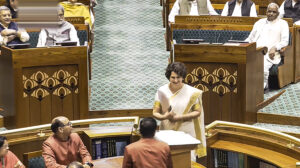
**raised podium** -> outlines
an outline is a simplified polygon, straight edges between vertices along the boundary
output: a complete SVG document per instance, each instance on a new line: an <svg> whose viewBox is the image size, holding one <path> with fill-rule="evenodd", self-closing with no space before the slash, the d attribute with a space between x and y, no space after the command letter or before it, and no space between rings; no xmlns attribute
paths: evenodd
<svg viewBox="0 0 300 168"><path fill-rule="evenodd" d="M75 47L61 47L41 48L19 49L12 49L4 47L1 48L0 65L0 107L4 110L3 114L5 118L6 127L24 127L49 123L56 116L65 116L72 120L88 118L88 86L87 55L87 46Z"/></svg>
<svg viewBox="0 0 300 168"><path fill-rule="evenodd" d="M256 43L244 44L234 43L230 44L175 44L173 51L172 60L178 62L183 62L187 68L187 75L184 82L203 91L203 97L202 97L205 116L205 123L207 124L217 120L245 123L252 123L256 122L257 105L264 100L263 75L263 52L266 52L266 48L256 49Z"/></svg>
<svg viewBox="0 0 300 168"><path fill-rule="evenodd" d="M166 143L170 146L172 159L173 164L173 168L190 168L192 167L191 156L191 150L192 150L196 149L197 145L201 143L200 141L186 133L180 131L166 130L157 131L154 138L158 140L162 141Z"/></svg>

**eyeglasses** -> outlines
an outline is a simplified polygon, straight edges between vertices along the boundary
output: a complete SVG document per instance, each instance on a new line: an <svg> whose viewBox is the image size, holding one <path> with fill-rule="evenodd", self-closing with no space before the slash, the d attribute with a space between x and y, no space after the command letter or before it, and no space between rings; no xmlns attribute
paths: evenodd
<svg viewBox="0 0 300 168"><path fill-rule="evenodd" d="M63 125L63 127L66 126L68 126L72 127L72 123L69 121L68 123Z"/></svg>

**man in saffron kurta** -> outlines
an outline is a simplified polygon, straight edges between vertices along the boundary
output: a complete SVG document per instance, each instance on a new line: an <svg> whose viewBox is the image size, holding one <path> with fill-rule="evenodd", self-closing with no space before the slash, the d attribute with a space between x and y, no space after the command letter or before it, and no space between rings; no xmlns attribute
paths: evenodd
<svg viewBox="0 0 300 168"><path fill-rule="evenodd" d="M173 167L170 150L169 146L165 143L157 140L152 137L154 137L157 125L156 121L152 118L144 118L140 123L140 131L142 135L142 138L138 141L127 146L126 146L124 154L123 164L122 168L171 168Z"/></svg>
<svg viewBox="0 0 300 168"><path fill-rule="evenodd" d="M71 133L72 125L69 120L65 117L57 117L53 119L52 123L51 128L54 134L47 139L43 144L42 148L44 149L42 154L45 161L46 168L66 168L67 165L74 161L82 161L85 168L89 168L91 164L92 159L90 155L82 141L77 133Z"/></svg>

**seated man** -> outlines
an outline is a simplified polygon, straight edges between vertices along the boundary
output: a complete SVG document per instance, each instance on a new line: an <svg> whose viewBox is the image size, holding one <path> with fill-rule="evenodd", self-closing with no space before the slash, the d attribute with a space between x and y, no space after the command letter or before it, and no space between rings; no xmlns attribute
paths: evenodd
<svg viewBox="0 0 300 168"><path fill-rule="evenodd" d="M81 3L77 3L77 0L67 0L69 1L60 2L59 4L63 6L65 11L64 14L65 17L78 16L83 16L85 20L85 23L89 24L90 28L92 28L93 20L93 15L91 11L90 11L88 6L85 6L85 5Z"/></svg>
<svg viewBox="0 0 300 168"><path fill-rule="evenodd" d="M20 44L29 40L29 36L27 32L24 30L19 29L17 24L16 23L11 21L11 14L9 8L8 8L5 6L1 6L0 9L0 33L1 31L0 40L0 45L16 44Z"/></svg>
<svg viewBox="0 0 300 168"><path fill-rule="evenodd" d="M221 16L244 16L257 17L257 14L255 4L250 0L233 0L226 2L226 3L222 12Z"/></svg>
<svg viewBox="0 0 300 168"><path fill-rule="evenodd" d="M70 121L65 117L62 116L54 118L52 121L51 128L54 134L52 136L48 137L46 141L45 140L42 147L43 151L42 155L45 161L46 168L65 168L69 164L74 161L82 161L84 164L84 168L88 168L93 166L91 157L85 146L77 133L71 133L72 125Z"/></svg>
<svg viewBox="0 0 300 168"><path fill-rule="evenodd" d="M17 18L18 6L18 0L6 0L7 4L5 5L10 9L12 17L13 18Z"/></svg>
<svg viewBox="0 0 300 168"><path fill-rule="evenodd" d="M218 15L218 14L214 9L211 4L210 0L176 0L172 9L169 15L168 20L173 23L175 22L175 16L178 15Z"/></svg>
<svg viewBox="0 0 300 168"><path fill-rule="evenodd" d="M58 6L58 15L59 25L57 26L59 27L42 29L39 35L39 37L37 47L53 46L56 45L57 42L72 41L77 42L77 46L81 45L80 44L77 34L77 32L74 26L68 22L64 20L64 9L62 6Z"/></svg>
<svg viewBox="0 0 300 168"><path fill-rule="evenodd" d="M25 168L25 167L22 163L17 157L15 154L10 151L9 150L8 142L5 136L0 136L0 165L2 165L2 167L0 168Z"/></svg>
<svg viewBox="0 0 300 168"><path fill-rule="evenodd" d="M144 118L140 123L140 132L142 136L142 138L138 141L129 145L125 148L123 164L122 168L171 168L173 167L170 150L169 146L165 143L157 140L152 137L154 137L157 126L156 120L152 118Z"/></svg>
<svg viewBox="0 0 300 168"><path fill-rule="evenodd" d="M279 51L288 45L289 41L289 27L287 22L279 18L279 10L278 12L279 7L278 5L274 3L270 3L267 8L267 13L266 11L267 18L264 18L257 21L254 25L253 29L250 34L246 41L252 42L256 42L256 46L259 47L265 47L265 45L268 49L267 53L264 57L264 88L266 89L268 86L269 69L271 68L273 64L279 64L281 60L281 55L280 57Z"/></svg>
<svg viewBox="0 0 300 168"><path fill-rule="evenodd" d="M294 24L299 25L300 25L300 0L285 0L280 7L279 11L280 13L280 18L292 18L294 23Z"/></svg>

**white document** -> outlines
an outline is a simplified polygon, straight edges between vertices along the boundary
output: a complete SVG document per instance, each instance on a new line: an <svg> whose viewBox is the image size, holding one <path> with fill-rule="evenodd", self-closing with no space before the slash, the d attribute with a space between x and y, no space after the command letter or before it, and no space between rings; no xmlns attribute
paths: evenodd
<svg viewBox="0 0 300 168"><path fill-rule="evenodd" d="M188 134L185 133L181 131L166 130L162 130L157 132L156 133L154 138L161 141L166 143L171 146L174 145L185 145L196 144L200 144L201 142L197 139Z"/></svg>

